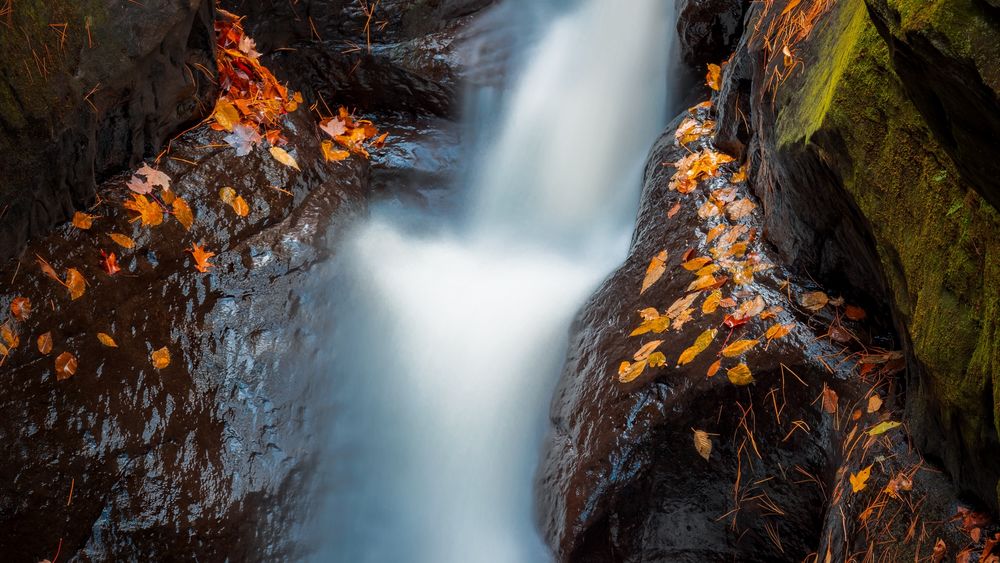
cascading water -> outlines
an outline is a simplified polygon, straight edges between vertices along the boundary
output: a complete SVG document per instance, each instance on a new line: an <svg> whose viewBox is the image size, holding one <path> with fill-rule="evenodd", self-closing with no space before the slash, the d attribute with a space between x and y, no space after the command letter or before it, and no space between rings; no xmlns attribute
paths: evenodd
<svg viewBox="0 0 1000 563"><path fill-rule="evenodd" d="M320 523L324 533L319 561L443 563L503 563L544 561L550 558L533 525L533 480L548 402L563 355L568 324L588 294L624 256L638 197L639 174L647 149L663 125L667 83L668 3L661 0L585 0L550 22L509 92L495 132L477 131L476 137L489 139L465 198L464 212L449 226L436 217L417 232L403 227L398 211L376 209L345 250L349 281L337 313L338 332L334 342L335 399L328 504Z"/></svg>

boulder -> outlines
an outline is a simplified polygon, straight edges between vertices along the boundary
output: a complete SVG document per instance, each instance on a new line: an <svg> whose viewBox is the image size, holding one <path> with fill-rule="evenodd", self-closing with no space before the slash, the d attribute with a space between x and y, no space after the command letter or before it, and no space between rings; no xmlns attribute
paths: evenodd
<svg viewBox="0 0 1000 563"><path fill-rule="evenodd" d="M744 14L751 3L746 0L682 0L679 7L677 28L683 61L701 71L707 63L718 64L728 58L736 46L743 32Z"/></svg>

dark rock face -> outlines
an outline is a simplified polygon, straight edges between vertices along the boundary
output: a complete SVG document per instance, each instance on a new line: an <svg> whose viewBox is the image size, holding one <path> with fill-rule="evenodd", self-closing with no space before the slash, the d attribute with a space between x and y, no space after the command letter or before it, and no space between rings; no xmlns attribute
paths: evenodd
<svg viewBox="0 0 1000 563"><path fill-rule="evenodd" d="M157 0L139 3L89 3L32 0L11 3L4 32L0 36L0 123L0 166L5 172L0 194L5 206L0 213L0 259L9 258L24 245L28 237L42 234L93 199L96 183L147 156L159 152L167 139L211 110L216 90L212 1L203 0Z"/></svg>
<svg viewBox="0 0 1000 563"><path fill-rule="evenodd" d="M200 130L175 143L171 155L191 162L168 160L163 169L174 178L174 191L190 203L197 220L189 233L170 217L159 227L138 227L118 206L128 195L121 179L111 180L98 190L103 203L89 232L67 227L30 244L25 258L2 269L5 279L15 279L0 299L5 310L14 296L30 297L36 308L28 321L12 324L22 341L6 361L0 396L6 415L0 423L0 436L10 447L0 463L0 475L7 485L0 493L0 549L12 560L35 561L52 557L61 538L63 552L83 561L136 560L267 560L295 558L296 548L287 526L294 516L313 453L308 379L295 377L294 358L311 354L321 343L301 319L309 270L329 253L330 239L365 210L368 164L356 159L333 165L323 164L314 124L304 111L289 116L285 130L302 170L301 174L281 165L262 149L240 159L229 148L211 148L223 135ZM90 284L81 299L70 301L65 290L41 274L34 261L35 253L48 259L61 274L68 267L77 267ZM241 219L218 198L219 187L232 186L250 203L250 216ZM209 274L196 273L187 250L194 241L217 253ZM71 379L56 381L52 359L65 350L77 356L80 368ZM99 267L100 249L119 253L123 271L111 278ZM172 363L162 371L152 368L149 354L163 345L171 351ZM35 338L49 330L54 338L53 353L44 358L35 347ZM137 241L133 250L117 248L106 235L111 232L127 233ZM120 348L101 347L96 332L112 334ZM72 483L72 505L66 506Z"/></svg>
<svg viewBox="0 0 1000 563"><path fill-rule="evenodd" d="M747 0L685 0L680 4L677 27L680 41L682 58L687 64L701 71L707 63L718 64L727 58L734 49L742 34L744 15L749 5Z"/></svg>

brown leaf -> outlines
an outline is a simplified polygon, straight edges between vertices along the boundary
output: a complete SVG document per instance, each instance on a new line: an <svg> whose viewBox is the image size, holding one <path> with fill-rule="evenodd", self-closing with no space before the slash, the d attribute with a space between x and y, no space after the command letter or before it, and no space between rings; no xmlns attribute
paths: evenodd
<svg viewBox="0 0 1000 563"><path fill-rule="evenodd" d="M659 280L665 271L666 267L666 262L668 255L665 249L656 255L650 262L647 268L640 291L640 295L646 291L649 287Z"/></svg>
<svg viewBox="0 0 1000 563"><path fill-rule="evenodd" d="M693 436L695 448L699 455L706 460L710 459L712 448L712 443L708 434L701 430L693 430Z"/></svg>
<svg viewBox="0 0 1000 563"><path fill-rule="evenodd" d="M166 347L162 347L151 354L152 365L157 369L162 369L168 367L171 360L169 351Z"/></svg>
<svg viewBox="0 0 1000 563"><path fill-rule="evenodd" d="M757 205L748 199L742 199L729 204L726 208L726 213L729 218L734 221L738 220L753 212Z"/></svg>
<svg viewBox="0 0 1000 563"><path fill-rule="evenodd" d="M679 211L681 207L681 204L679 200L678 202L673 205L670 209L667 214L667 217L670 218L674 217Z"/></svg>
<svg viewBox="0 0 1000 563"><path fill-rule="evenodd" d="M43 258L36 254L36 259L39 266L43 273L60 284L65 286L65 284L49 263Z"/></svg>
<svg viewBox="0 0 1000 563"><path fill-rule="evenodd" d="M193 214L191 209L188 205L185 200L179 197L175 197L172 204L174 215L178 221L184 226L186 230L190 230L193 224L194 220Z"/></svg>
<svg viewBox="0 0 1000 563"><path fill-rule="evenodd" d="M65 284L70 293L71 300L76 300L84 294L86 286L86 281L82 274L74 268L69 268L67 272Z"/></svg>
<svg viewBox="0 0 1000 563"><path fill-rule="evenodd" d="M93 219L94 217L91 215L77 211L74 215L72 219L72 223L75 227L83 230L87 230L91 228Z"/></svg>
<svg viewBox="0 0 1000 563"><path fill-rule="evenodd" d="M72 377L76 372L78 365L77 358L72 354L68 352L63 352L56 358L55 363L56 378L60 381Z"/></svg>
<svg viewBox="0 0 1000 563"><path fill-rule="evenodd" d="M849 319L853 321L860 321L866 318L866 314L865 310L859 307L851 305L848 305L845 309L845 316Z"/></svg>
<svg viewBox="0 0 1000 563"><path fill-rule="evenodd" d="M44 355L48 355L51 351L53 347L53 343L52 339L51 332L46 332L37 337L37 347L40 353Z"/></svg>
<svg viewBox="0 0 1000 563"><path fill-rule="evenodd" d="M814 312L822 309L829 303L829 297L824 292L818 291L810 292L800 296L799 303L804 307Z"/></svg>
<svg viewBox="0 0 1000 563"><path fill-rule="evenodd" d="M30 299L26 297L16 297L10 304L11 314L17 321L22 322L29 318L32 308Z"/></svg>
<svg viewBox="0 0 1000 563"><path fill-rule="evenodd" d="M0 325L0 338L6 343L6 347L12 349L16 348L20 342L19 336L17 334L6 322L2 325Z"/></svg>
<svg viewBox="0 0 1000 563"><path fill-rule="evenodd" d="M829 414L836 414L838 407L839 398L837 393L832 389L824 385L822 396L822 409Z"/></svg>
<svg viewBox="0 0 1000 563"><path fill-rule="evenodd" d="M947 545L942 539L938 538L933 549L930 559L931 563L941 563L947 554Z"/></svg>

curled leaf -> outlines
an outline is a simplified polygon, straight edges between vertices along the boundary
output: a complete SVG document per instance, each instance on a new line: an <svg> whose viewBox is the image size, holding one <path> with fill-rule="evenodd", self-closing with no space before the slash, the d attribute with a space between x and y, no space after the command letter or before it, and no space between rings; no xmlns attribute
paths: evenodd
<svg viewBox="0 0 1000 563"><path fill-rule="evenodd" d="M85 279L81 273L74 268L69 268L67 272L65 284L70 293L71 300L76 300L84 294L86 285Z"/></svg>
<svg viewBox="0 0 1000 563"><path fill-rule="evenodd" d="M151 354L152 365L157 369L162 369L168 367L171 360L169 351L166 347L162 347Z"/></svg>

